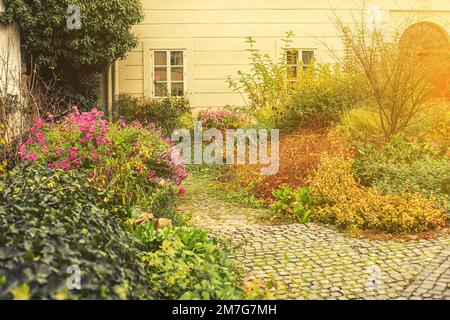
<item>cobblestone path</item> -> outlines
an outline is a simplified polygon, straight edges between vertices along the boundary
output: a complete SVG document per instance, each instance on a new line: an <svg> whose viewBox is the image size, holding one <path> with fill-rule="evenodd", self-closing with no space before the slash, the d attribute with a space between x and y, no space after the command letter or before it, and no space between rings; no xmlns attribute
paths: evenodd
<svg viewBox="0 0 450 320"><path fill-rule="evenodd" d="M209 231L212 235L230 240L234 249L232 257L244 270L248 281L271 282L275 284L272 288L276 298L283 299L450 299L450 236L429 240L419 240L404 242L349 238L335 229L314 224L302 225L302 224L271 226L258 224L256 217L264 213L264 209L243 208L219 199L208 185L193 177L186 183L187 194L179 205L179 210L193 214L193 224Z"/></svg>

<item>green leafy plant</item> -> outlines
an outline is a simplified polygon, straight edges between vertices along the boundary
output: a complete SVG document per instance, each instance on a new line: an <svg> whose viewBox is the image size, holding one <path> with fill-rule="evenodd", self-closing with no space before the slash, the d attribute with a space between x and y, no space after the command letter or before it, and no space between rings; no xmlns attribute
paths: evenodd
<svg viewBox="0 0 450 320"><path fill-rule="evenodd" d="M248 37L246 41L249 45L250 58L252 66L251 72L238 72L239 79L234 79L230 76L228 80L229 87L233 90L242 94L248 94L248 107L249 111L256 119L258 124L269 127L276 127L278 116L292 92L292 88L289 85L289 75L286 55L290 47L290 43L293 36L293 32L287 32L284 41L283 51L279 58L274 61L271 56L267 53L260 52L255 46L255 41L252 37Z"/></svg>
<svg viewBox="0 0 450 320"><path fill-rule="evenodd" d="M276 214L278 216L288 215L295 220L302 223L308 223L311 221L312 205L312 201L310 195L309 189L300 187L294 191L291 187L284 187L273 191L273 195L276 200L271 206L271 208Z"/></svg>
<svg viewBox="0 0 450 320"><path fill-rule="evenodd" d="M346 111L351 109L362 100L361 94L355 84L352 74L339 65L332 66L327 64L320 64L312 61L306 70L299 69L296 81L292 83L292 92L286 104L282 121L283 127L297 127L301 124L306 125L311 122L324 126L338 121Z"/></svg>
<svg viewBox="0 0 450 320"><path fill-rule="evenodd" d="M351 145L355 146L367 144L379 144L386 141L383 132L379 118L377 113L366 108L359 108L357 109L350 110L343 115L340 121L336 126L336 130L346 138Z"/></svg>
<svg viewBox="0 0 450 320"><path fill-rule="evenodd" d="M70 98L70 104L85 108L94 106L99 96L100 74L114 61L125 57L126 53L137 45L137 39L131 31L132 26L138 24L143 18L141 3L139 0L112 0L108 1L98 0L87 1L81 0L51 0L45 1L23 0L7 0L6 5L6 11L1 16L0 21L4 24L15 22L20 26L21 34L21 40L26 51L27 57L32 57L33 62L39 69L42 76L47 79L54 79L57 74L59 87L63 89L62 95ZM70 4L80 7L81 29L74 30L67 27L67 21L69 17L67 11Z"/></svg>
<svg viewBox="0 0 450 320"><path fill-rule="evenodd" d="M399 136L394 138L392 142L382 146L365 145L361 146L357 149L357 155L353 165L353 171L363 186L373 186L379 188L383 194L401 194L406 191L411 193L418 192L426 196L435 196L443 203L449 206L448 201L450 194L450 162L444 151L432 146L413 143L406 140L405 138Z"/></svg>
<svg viewBox="0 0 450 320"><path fill-rule="evenodd" d="M229 76L228 81L230 88L237 92L248 94L249 103L247 105L248 112L256 119L257 125L265 127L278 127L290 129L296 128L302 124L308 124L313 120L322 126L326 126L331 122L336 122L346 110L351 108L362 99L360 90L354 86L354 78L352 72L337 65L333 67L327 64L318 64L312 60L306 71L299 67L296 74L292 74L292 68L288 63L290 53L292 49L290 45L292 41L293 33L287 31L281 54L278 59L273 59L269 54L261 52L255 48L255 40L249 36L247 40L252 68L250 72L239 72L237 80Z"/></svg>
<svg viewBox="0 0 450 320"><path fill-rule="evenodd" d="M3 283L0 287L0 299L147 299L156 297L151 288L147 286L148 270L145 264L140 260L136 242L123 223L106 209L98 206L104 205L99 199L98 190L92 187L87 177L77 172L59 170L55 171L36 165L15 168L0 185L0 277ZM81 290L67 291L67 280L71 275L67 268L74 265L79 266L81 273Z"/></svg>
<svg viewBox="0 0 450 320"><path fill-rule="evenodd" d="M141 241L140 249L147 252L142 255L142 261L146 264L150 274L148 281L150 286L160 299L238 299L242 297L241 288L228 260L226 251L220 248L216 242L208 239L207 234L203 231L186 227L180 227L161 229L156 229L150 224L136 227L135 234Z"/></svg>
<svg viewBox="0 0 450 320"><path fill-rule="evenodd" d="M167 136L171 135L173 130L181 128L185 128L186 125L193 126L191 112L188 100L185 98L179 98L171 97L160 99L154 99L146 97L136 97L129 95L121 94L117 103L119 114L123 116L127 122L131 122L135 120L145 123L151 123L164 132Z"/></svg>
<svg viewBox="0 0 450 320"><path fill-rule="evenodd" d="M314 220L329 224L333 224L348 231L366 230L385 231L398 234L408 234L434 230L445 225L446 217L445 212L441 205L437 202L435 197L426 197L419 193L382 194L378 188L365 188L356 181L352 172L352 161L341 155L336 156L324 155L318 168L310 178L310 184L311 194L315 207L313 215Z"/></svg>

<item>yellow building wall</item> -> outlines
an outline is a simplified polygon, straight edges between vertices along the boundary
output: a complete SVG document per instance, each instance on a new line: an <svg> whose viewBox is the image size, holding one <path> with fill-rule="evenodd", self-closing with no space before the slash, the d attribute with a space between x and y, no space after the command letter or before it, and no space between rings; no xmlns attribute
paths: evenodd
<svg viewBox="0 0 450 320"><path fill-rule="evenodd" d="M343 46L336 32L333 20L336 14L346 21L350 22L361 14L354 0L246 0L142 0L145 18L141 24L134 27L134 32L140 37L140 44L119 65L119 84L120 92L136 95L150 95L152 88L150 51L157 49L187 49L187 92L193 108L197 109L230 105L245 105L245 100L241 95L230 90L226 81L229 76L236 77L238 70L248 71L250 67L248 49L245 38L252 35L257 42L257 48L268 53L275 59L279 54L285 32L290 31L294 32L292 48L315 49L318 62L330 62L334 61L328 49L332 48L338 54L343 53ZM406 19L414 19L418 14L421 20L435 22L450 32L450 0L399 1L387 0L375 0L370 3L380 8L383 24L401 24Z"/></svg>
<svg viewBox="0 0 450 320"><path fill-rule="evenodd" d="M18 25L13 23L13 24L5 26L6 25L0 25L0 94L8 93L9 94L18 95L20 90L19 89L21 78L21 59L20 36L20 31ZM5 4L3 0L0 0L0 12L5 12Z"/></svg>

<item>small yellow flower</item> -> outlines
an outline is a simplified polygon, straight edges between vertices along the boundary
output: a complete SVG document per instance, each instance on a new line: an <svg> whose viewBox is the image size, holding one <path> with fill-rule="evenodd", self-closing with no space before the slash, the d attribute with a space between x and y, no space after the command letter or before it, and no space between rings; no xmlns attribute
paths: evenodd
<svg viewBox="0 0 450 320"><path fill-rule="evenodd" d="M157 226L159 230L160 229L168 228L172 227L172 220L170 219L160 218L159 220L158 218L158 222Z"/></svg>
<svg viewBox="0 0 450 320"><path fill-rule="evenodd" d="M170 241L166 240L164 240L161 246L162 251L166 251L165 252L169 251L172 247L172 243Z"/></svg>

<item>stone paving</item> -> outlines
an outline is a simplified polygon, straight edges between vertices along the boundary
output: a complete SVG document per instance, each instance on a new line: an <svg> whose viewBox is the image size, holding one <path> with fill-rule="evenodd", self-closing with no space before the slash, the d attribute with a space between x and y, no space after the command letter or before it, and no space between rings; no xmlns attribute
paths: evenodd
<svg viewBox="0 0 450 320"><path fill-rule="evenodd" d="M191 178L187 183L187 195L179 205L179 211L192 213L194 224L207 230L214 236L230 240L234 249L231 258L243 267L247 281L258 283L272 283L271 289L278 299L450 299L450 236L429 240L419 240L403 242L375 240L348 237L334 229L314 224L303 225L299 224L274 226L260 225L257 218L267 209L243 208L219 199L209 187L195 178Z"/></svg>
<svg viewBox="0 0 450 320"><path fill-rule="evenodd" d="M400 299L411 299L415 300L428 299L441 299L450 300L450 249L448 248L442 254L425 267L414 283L407 288L401 295Z"/></svg>

